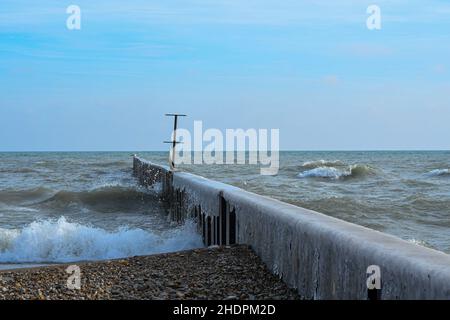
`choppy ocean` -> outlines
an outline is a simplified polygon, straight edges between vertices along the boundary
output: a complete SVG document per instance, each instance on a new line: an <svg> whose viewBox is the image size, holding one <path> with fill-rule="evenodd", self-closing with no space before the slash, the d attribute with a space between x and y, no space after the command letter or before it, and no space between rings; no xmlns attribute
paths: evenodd
<svg viewBox="0 0 450 320"><path fill-rule="evenodd" d="M115 258L187 249L202 246L201 240L191 224L180 226L173 225L167 219L165 206L151 192L138 186L132 175L132 152L110 152L106 153L0 153L0 264L4 266L27 263L48 263ZM450 151L421 152L280 152L280 170L278 176L261 176L257 165L182 165L185 170L265 195L394 235L414 243L450 253ZM141 156L156 163L167 164L168 154L163 152L139 152Z"/></svg>

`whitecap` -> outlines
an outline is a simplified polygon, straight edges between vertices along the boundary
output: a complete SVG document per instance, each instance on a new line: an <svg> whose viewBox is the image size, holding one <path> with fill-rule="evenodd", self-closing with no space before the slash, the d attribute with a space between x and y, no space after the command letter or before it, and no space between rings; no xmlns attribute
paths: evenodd
<svg viewBox="0 0 450 320"><path fill-rule="evenodd" d="M350 177L354 178L358 177L362 177L368 175L375 174L376 172L372 167L365 165L356 164L340 168L324 166L304 171L298 174L298 177L303 178L320 178L337 179Z"/></svg>
<svg viewBox="0 0 450 320"><path fill-rule="evenodd" d="M450 169L436 169L432 170L426 174L427 176L431 177L446 176L450 176Z"/></svg>
<svg viewBox="0 0 450 320"><path fill-rule="evenodd" d="M158 234L142 229L131 229L123 227L115 231L108 231L103 229L71 222L62 217L57 220L50 220L36 221L21 229L0 229L0 263L40 263L111 259L191 249L203 246L201 237L196 233L194 224L189 222L178 228Z"/></svg>
<svg viewBox="0 0 450 320"><path fill-rule="evenodd" d="M338 160L325 160L321 159L321 160L308 161L303 163L301 167L308 168L329 167L339 166L343 166L345 165L342 161Z"/></svg>
<svg viewBox="0 0 450 320"><path fill-rule="evenodd" d="M343 176L348 175L348 173L337 169L338 168L330 167L320 167L302 172L297 175L301 178L305 178L314 177L325 178L338 179Z"/></svg>

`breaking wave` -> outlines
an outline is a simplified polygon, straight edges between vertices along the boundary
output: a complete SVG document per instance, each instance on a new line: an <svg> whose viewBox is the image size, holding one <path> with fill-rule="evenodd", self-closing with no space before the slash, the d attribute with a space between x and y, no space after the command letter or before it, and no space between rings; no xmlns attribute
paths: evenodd
<svg viewBox="0 0 450 320"><path fill-rule="evenodd" d="M339 160L317 160L313 161L308 161L303 163L302 166L304 168L310 168L310 169L322 167L329 167L342 166L346 166L344 165L346 164Z"/></svg>
<svg viewBox="0 0 450 320"><path fill-rule="evenodd" d="M110 231L76 223L72 223L62 217L57 220L50 220L36 221L21 229L0 229L0 263L45 263L111 259L191 249L203 246L201 237L196 233L194 224L189 222L178 228L158 234L140 229L131 229L123 227L115 231Z"/></svg>
<svg viewBox="0 0 450 320"><path fill-rule="evenodd" d="M426 176L433 177L437 177L450 176L450 169L434 169L436 170L432 170L426 174L428 175Z"/></svg>
<svg viewBox="0 0 450 320"><path fill-rule="evenodd" d="M340 168L335 167L331 166L321 166L308 170L306 170L298 174L298 177L303 178L322 178L333 179L352 178L363 177L369 175L375 174L375 170L369 166L365 165L357 164L356 165L344 166Z"/></svg>

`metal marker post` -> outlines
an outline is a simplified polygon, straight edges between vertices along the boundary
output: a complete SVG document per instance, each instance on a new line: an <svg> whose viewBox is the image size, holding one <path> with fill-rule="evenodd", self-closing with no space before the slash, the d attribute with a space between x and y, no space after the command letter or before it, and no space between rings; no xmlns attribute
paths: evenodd
<svg viewBox="0 0 450 320"><path fill-rule="evenodd" d="M175 148L177 144L181 143L183 142L180 142L176 141L176 133L178 121L178 117L184 117L187 115L183 114L165 114L165 116L173 116L174 118L174 125L172 141L164 141L164 143L168 143L172 144L172 156L169 162L172 170L175 169Z"/></svg>

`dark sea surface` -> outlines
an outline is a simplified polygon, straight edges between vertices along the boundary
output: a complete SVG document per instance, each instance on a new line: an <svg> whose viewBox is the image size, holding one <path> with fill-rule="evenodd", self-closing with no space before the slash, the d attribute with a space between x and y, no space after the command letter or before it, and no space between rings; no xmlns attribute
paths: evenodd
<svg viewBox="0 0 450 320"><path fill-rule="evenodd" d="M150 191L138 186L132 175L132 152L97 153L0 153L0 264L47 263L114 258L179 250L202 246L200 236L195 233L193 225L175 226L168 221L165 207ZM258 165L181 165L182 169L300 206L319 211L325 214L391 234L415 243L450 253L450 152L376 152L280 152L280 172L275 176L261 176ZM141 156L156 163L167 164L168 154L164 152L137 152Z"/></svg>
<svg viewBox="0 0 450 320"><path fill-rule="evenodd" d="M0 265L0 270L16 264L53 263L86 260L99 260L182 250L203 246L200 236L195 231L194 226L189 223L183 226L174 225L168 220L166 208L151 191L138 186L132 175L132 158L129 153L0 153Z"/></svg>

